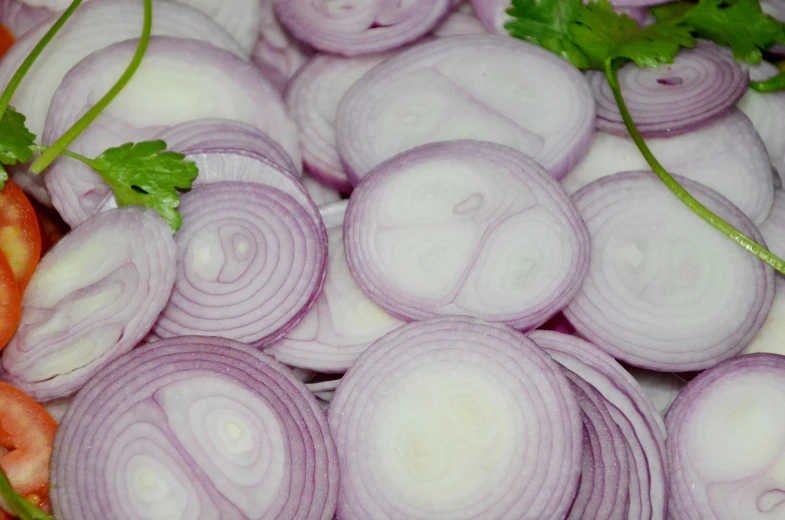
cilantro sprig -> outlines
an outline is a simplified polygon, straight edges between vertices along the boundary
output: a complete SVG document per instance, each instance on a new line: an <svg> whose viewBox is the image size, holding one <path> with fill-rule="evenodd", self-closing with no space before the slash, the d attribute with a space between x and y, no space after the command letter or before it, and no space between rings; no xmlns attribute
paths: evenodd
<svg viewBox="0 0 785 520"><path fill-rule="evenodd" d="M53 520L52 517L18 494L14 491L10 482L4 472L0 468L0 497L14 516L20 520Z"/></svg>
<svg viewBox="0 0 785 520"><path fill-rule="evenodd" d="M596 69L603 72L613 93L628 132L652 170L673 193L690 209L729 238L784 275L785 261L735 228L695 199L658 161L639 132L625 103L618 79L618 69L630 60L640 67L651 67L671 63L681 49L694 47L699 37L730 48L737 59L753 64L759 63L765 50L775 43L785 43L785 26L762 12L758 0L700 0L696 3L678 2L651 9L658 21L642 28L627 15L615 12L608 0L597 0L584 5L582 0L513 0L508 13L512 18L505 26L511 35L538 45L559 55L580 69ZM781 75L765 82L752 82L752 87L764 92L785 89L785 78Z"/></svg>
<svg viewBox="0 0 785 520"><path fill-rule="evenodd" d="M80 5L82 0L74 0L31 52L17 71L0 97L0 190L8 179L6 167L29 162L33 157L33 152L42 152L29 167L30 172L40 174L61 154L81 161L96 171L114 192L118 205L138 204L156 209L176 232L182 222L178 212L179 198L178 190L189 189L198 173L195 163L185 160L184 155L166 151L166 144L161 140L138 143L128 143L105 151L96 158L88 158L67 149L117 96L134 76L144 57L151 37L152 19L152 0L144 0L144 20L141 37L133 58L121 76L108 92L59 138L50 146L35 145L36 136L25 127L25 117L9 105L12 97L37 58Z"/></svg>

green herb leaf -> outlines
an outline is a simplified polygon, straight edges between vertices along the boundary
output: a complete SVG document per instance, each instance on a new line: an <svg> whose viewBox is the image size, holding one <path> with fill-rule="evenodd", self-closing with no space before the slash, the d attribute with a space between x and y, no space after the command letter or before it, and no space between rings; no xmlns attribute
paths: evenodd
<svg viewBox="0 0 785 520"><path fill-rule="evenodd" d="M156 209L175 231L181 226L182 220L176 209L180 204L178 191L191 188L193 180L199 173L194 162L184 160L184 154L166 151L166 142L159 140L136 143L129 143L107 150L95 159L87 161L113 189L118 205L138 204Z"/></svg>
<svg viewBox="0 0 785 520"><path fill-rule="evenodd" d="M0 471L0 495L7 506L11 509L11 513L20 520L54 520L50 516L16 493L13 489L7 477L1 469Z"/></svg>
<svg viewBox="0 0 785 520"><path fill-rule="evenodd" d="M581 48L573 42L570 32L570 25L576 20L578 13L583 9L581 0L512 0L512 7L506 12L513 18L504 25L512 36L532 42L561 56L579 68L590 68L591 64Z"/></svg>
<svg viewBox="0 0 785 520"><path fill-rule="evenodd" d="M35 135L28 130L25 125L25 116L15 110L9 106L0 120L0 163L9 166L26 162L34 156L31 148L34 144Z"/></svg>

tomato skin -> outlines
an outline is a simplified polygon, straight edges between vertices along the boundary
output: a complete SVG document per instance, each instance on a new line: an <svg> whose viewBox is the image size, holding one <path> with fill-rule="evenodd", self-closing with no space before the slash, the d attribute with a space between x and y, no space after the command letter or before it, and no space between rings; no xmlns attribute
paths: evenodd
<svg viewBox="0 0 785 520"><path fill-rule="evenodd" d="M4 348L15 332L21 318L21 293L17 285L15 276L6 258L0 252L0 351ZM0 417L2 414L2 409L0 409Z"/></svg>
<svg viewBox="0 0 785 520"><path fill-rule="evenodd" d="M6 181L5 186L0 192L0 250L5 256L15 275L18 286L23 290L33 273L40 259L41 251L41 237L38 221L35 210L27 197L17 185L10 181Z"/></svg>

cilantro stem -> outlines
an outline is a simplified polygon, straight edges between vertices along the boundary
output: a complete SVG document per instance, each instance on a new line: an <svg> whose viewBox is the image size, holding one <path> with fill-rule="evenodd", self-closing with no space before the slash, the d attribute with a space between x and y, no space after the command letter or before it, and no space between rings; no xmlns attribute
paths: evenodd
<svg viewBox="0 0 785 520"><path fill-rule="evenodd" d="M750 88L762 93L770 93L785 90L785 72L781 72L781 73L766 80L760 81L750 81Z"/></svg>
<svg viewBox="0 0 785 520"><path fill-rule="evenodd" d="M70 128L33 162L29 170L34 173L39 174L47 168L99 115L116 97L128 83L139 68L147 49L151 35L152 21L152 0L144 0L144 19L142 33L135 54L123 74L107 93Z"/></svg>
<svg viewBox="0 0 785 520"><path fill-rule="evenodd" d="M753 254L780 273L785 274L785 261L751 239L707 208L696 199L673 178L659 162L646 144L644 139L636 128L622 95L617 73L619 68L619 63L612 59L605 59L604 64L604 73L613 93L628 132L653 171L672 192L689 208L704 220L742 247Z"/></svg>
<svg viewBox="0 0 785 520"><path fill-rule="evenodd" d="M13 489L10 482L4 472L0 468L0 497L13 515L21 520L53 520L53 518L16 493Z"/></svg>
<svg viewBox="0 0 785 520"><path fill-rule="evenodd" d="M42 38L36 45L20 66L13 76L0 97L0 119L4 115L8 107L13 96L31 67L46 47L79 6L83 0L74 0Z"/></svg>

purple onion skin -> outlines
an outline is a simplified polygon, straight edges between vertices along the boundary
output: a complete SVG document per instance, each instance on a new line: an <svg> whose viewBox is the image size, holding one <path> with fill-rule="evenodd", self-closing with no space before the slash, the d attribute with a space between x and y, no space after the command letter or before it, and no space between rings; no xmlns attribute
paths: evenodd
<svg viewBox="0 0 785 520"><path fill-rule="evenodd" d="M132 501L131 494L140 490L141 471L149 467L147 476L158 477L162 467L177 479L178 488L168 481L173 493L186 488L181 518L312 520L332 520L335 512L339 480L336 450L325 417L317 401L288 368L249 347L223 338L199 337L176 337L140 347L109 364L78 394L64 416L56 436L51 465L52 485L50 492L54 513L58 520L83 520L88 518L137 519L141 500ZM219 425L234 420L235 430L249 435L231 443L220 437ZM145 512L162 512L171 495L162 494ZM246 454L242 459L235 457L229 447ZM221 419L209 419L209 413L222 413Z"/></svg>

